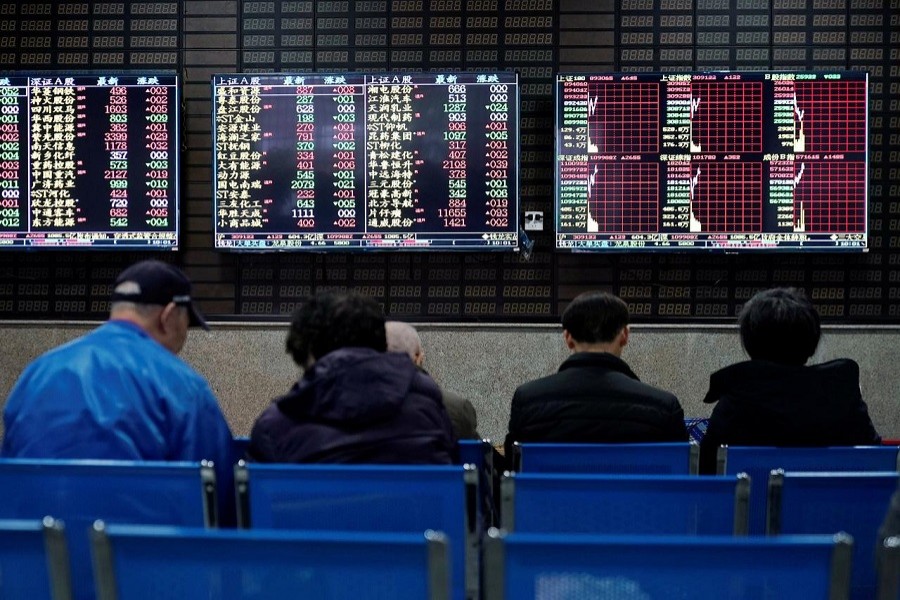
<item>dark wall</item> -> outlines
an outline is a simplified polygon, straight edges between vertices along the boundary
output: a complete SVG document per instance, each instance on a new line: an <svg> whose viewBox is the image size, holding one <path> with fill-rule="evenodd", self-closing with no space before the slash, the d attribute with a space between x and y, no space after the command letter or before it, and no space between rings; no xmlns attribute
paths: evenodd
<svg viewBox="0 0 900 600"><path fill-rule="evenodd" d="M574 294L589 288L609 288L627 299L637 320L730 319L756 289L791 284L806 288L826 319L838 322L900 322L900 255L894 251L900 242L900 0L414 0L129 2L128 0L0 3L0 65L9 70L176 68L184 79L183 251L162 257L182 264L197 283L197 294L208 315L244 319L285 317L305 294L325 288L355 288L382 301L389 315L412 320L551 320ZM648 71L693 69L865 69L870 73L870 252L865 255L652 255L576 256L552 251L553 73L584 70ZM545 212L545 232L530 235L536 242L533 254L282 254L238 255L212 251L210 76L218 72L282 70L427 70L431 69L516 69L522 78L521 207ZM103 318L111 280L123 265L147 255L79 252L0 252L0 318Z"/></svg>

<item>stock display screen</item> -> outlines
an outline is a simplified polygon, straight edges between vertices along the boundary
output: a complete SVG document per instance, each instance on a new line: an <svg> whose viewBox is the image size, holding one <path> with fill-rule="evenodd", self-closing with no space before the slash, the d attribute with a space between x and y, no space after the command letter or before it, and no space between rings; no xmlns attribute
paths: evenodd
<svg viewBox="0 0 900 600"><path fill-rule="evenodd" d="M518 75L514 73L444 73L351 74L221 74L213 77L214 195L215 248L252 251L361 249L517 250L518 244L518 181L519 103Z"/></svg>
<svg viewBox="0 0 900 600"><path fill-rule="evenodd" d="M177 76L173 74L47 74L0 76L0 248L93 248L171 250L178 247L179 163L179 97Z"/></svg>
<svg viewBox="0 0 900 600"><path fill-rule="evenodd" d="M867 74L863 72L724 72L559 74L556 79L556 117L555 178L556 248L574 251L644 250L806 250L865 251L867 247Z"/></svg>

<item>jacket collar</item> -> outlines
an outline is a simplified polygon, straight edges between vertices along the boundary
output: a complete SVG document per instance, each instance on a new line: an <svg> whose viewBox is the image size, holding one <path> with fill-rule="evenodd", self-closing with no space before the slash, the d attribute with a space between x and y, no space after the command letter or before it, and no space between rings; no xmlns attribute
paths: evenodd
<svg viewBox="0 0 900 600"><path fill-rule="evenodd" d="M635 380L639 380L638 376L633 372L624 360L610 353L604 352L577 352L568 357L559 368L560 372L570 368L600 368L615 371L623 374Z"/></svg>
<svg viewBox="0 0 900 600"><path fill-rule="evenodd" d="M761 381L799 381L806 377L822 377L835 371L843 371L845 360L838 359L833 361L812 365L787 365L764 360L749 360L736 363L714 372L710 377L710 383L709 390L702 402L709 404L714 403L723 395L737 388L741 388L750 383Z"/></svg>

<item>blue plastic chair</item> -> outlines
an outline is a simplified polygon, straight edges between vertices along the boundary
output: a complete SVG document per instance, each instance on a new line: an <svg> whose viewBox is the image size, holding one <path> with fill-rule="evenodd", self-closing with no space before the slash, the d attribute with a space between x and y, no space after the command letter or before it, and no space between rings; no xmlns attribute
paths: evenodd
<svg viewBox="0 0 900 600"><path fill-rule="evenodd" d="M0 520L0 598L7 600L70 600L72 595L67 546L65 540L63 523L46 516L43 520Z"/></svg>
<svg viewBox="0 0 900 600"><path fill-rule="evenodd" d="M771 473L768 486L767 531L768 535L846 532L853 536L855 541L851 587L851 597L855 600L870 600L876 596L877 578L875 573L877 533L889 505L891 497L900 482L897 472L820 473L786 472L779 470Z"/></svg>
<svg viewBox="0 0 900 600"><path fill-rule="evenodd" d="M853 541L849 536L786 536L769 538L762 536L646 536L634 535L612 536L505 533L491 530L485 540L485 600L559 599L678 600L765 600L775 599L842 600L847 598Z"/></svg>
<svg viewBox="0 0 900 600"><path fill-rule="evenodd" d="M94 520L101 518L111 523L166 524L204 527L213 524L215 512L215 476L212 467L197 463L78 460L0 459L0 519L39 519L49 514L65 523L70 559L74 597L78 600L94 600L88 533Z"/></svg>
<svg viewBox="0 0 900 600"><path fill-rule="evenodd" d="M452 551L451 574L453 598L477 597L479 580L478 543L480 536L477 513L478 475L474 466L305 464L261 464L240 462L235 471L238 500L239 527L366 532L407 532L420 533L428 529L442 531L447 537Z"/></svg>
<svg viewBox="0 0 900 600"><path fill-rule="evenodd" d="M522 472L563 473L655 474L670 474L679 475L694 474L698 473L699 445L689 442L609 444L523 443L516 442L513 447L515 470Z"/></svg>
<svg viewBox="0 0 900 600"><path fill-rule="evenodd" d="M750 499L750 534L764 534L766 526L766 485L770 471L780 469L787 471L822 472L898 471L898 448L894 446L806 447L757 447L721 446L718 451L718 473L731 475L742 472L747 473L755 484Z"/></svg>
<svg viewBox="0 0 900 600"><path fill-rule="evenodd" d="M98 521L92 534L98 600L261 600L299 598L306 600L395 600L399 598L447 600L449 593L447 542L443 534L432 532L395 534L257 530L213 530L152 526L106 526Z"/></svg>
<svg viewBox="0 0 900 600"><path fill-rule="evenodd" d="M741 535L747 532L748 502L750 483L746 476L701 477L685 475L620 475L517 473L505 475L501 483L502 496L501 525L508 531L536 533L582 533L609 534L666 533L691 535L704 534Z"/></svg>

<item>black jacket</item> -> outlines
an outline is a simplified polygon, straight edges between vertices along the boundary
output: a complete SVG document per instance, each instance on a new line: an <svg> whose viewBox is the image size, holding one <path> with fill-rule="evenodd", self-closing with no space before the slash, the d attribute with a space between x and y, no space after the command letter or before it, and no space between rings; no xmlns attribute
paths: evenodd
<svg viewBox="0 0 900 600"><path fill-rule="evenodd" d="M558 373L519 386L513 397L506 446L507 456L511 456L512 442L574 442L598 443L688 441L683 410L677 398L672 394L641 382L624 361L610 353L579 352L572 355L560 366Z"/></svg>
<svg viewBox="0 0 900 600"><path fill-rule="evenodd" d="M717 403L711 414L707 430L701 442L701 472L714 473L716 469L716 455L718 447L723 444L742 446L792 446L796 447L872 445L881 441L871 421L859 387L859 366L850 359L840 359L810 366L790 366L759 360L743 361L711 374L709 390L704 403Z"/></svg>
<svg viewBox="0 0 900 600"><path fill-rule="evenodd" d="M326 355L312 365L286 395L276 399L258 418L251 432L248 457L261 462L386 463L450 464L459 456L448 415L442 404L440 390L430 377L418 370L406 354L378 352L367 348L342 348Z"/></svg>

